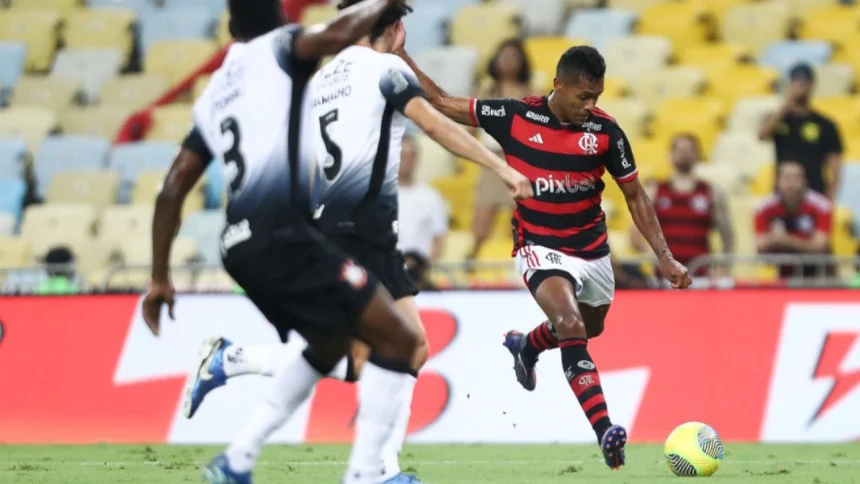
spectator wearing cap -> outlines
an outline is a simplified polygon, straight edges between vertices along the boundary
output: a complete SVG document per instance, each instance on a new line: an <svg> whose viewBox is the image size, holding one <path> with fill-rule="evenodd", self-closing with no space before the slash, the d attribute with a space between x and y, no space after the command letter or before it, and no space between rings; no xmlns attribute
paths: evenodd
<svg viewBox="0 0 860 484"><path fill-rule="evenodd" d="M811 107L811 97L814 85L814 72L808 64L798 64L789 71L789 82L785 90L785 100L779 111L764 122L759 134L761 140L773 139L776 149L777 165L790 161L797 161L803 166L809 188L834 200L839 186L843 147L838 128L832 120Z"/></svg>
<svg viewBox="0 0 860 484"><path fill-rule="evenodd" d="M76 280L74 266L75 259L73 253L66 247L62 246L50 249L44 259L45 267L48 277L37 289L37 293L41 295L62 295L77 294L79 290Z"/></svg>

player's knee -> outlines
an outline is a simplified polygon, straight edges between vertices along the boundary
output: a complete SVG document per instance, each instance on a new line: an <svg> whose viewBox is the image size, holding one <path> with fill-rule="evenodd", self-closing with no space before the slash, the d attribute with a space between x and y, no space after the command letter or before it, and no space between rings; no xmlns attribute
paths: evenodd
<svg viewBox="0 0 860 484"><path fill-rule="evenodd" d="M574 313L561 317L554 323L559 339L580 338L587 337L588 333L584 321L580 315Z"/></svg>

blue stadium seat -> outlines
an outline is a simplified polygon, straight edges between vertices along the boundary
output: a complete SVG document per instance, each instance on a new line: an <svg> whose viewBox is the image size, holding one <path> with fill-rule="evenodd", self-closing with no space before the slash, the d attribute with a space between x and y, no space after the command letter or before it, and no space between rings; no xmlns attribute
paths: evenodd
<svg viewBox="0 0 860 484"><path fill-rule="evenodd" d="M199 251L205 262L218 265L221 261L220 238L226 222L226 216L223 210L217 209L213 209L194 213L185 218L182 223L179 235L187 237L196 241Z"/></svg>
<svg viewBox="0 0 860 484"><path fill-rule="evenodd" d="M227 10L227 0L163 0L163 8L189 7L204 8L214 12L218 15L220 15Z"/></svg>
<svg viewBox="0 0 860 484"><path fill-rule="evenodd" d="M405 17L404 22L408 33L407 38L407 46L410 52L418 52L430 48L438 47L444 44L445 40L445 24L448 19L448 12L444 7L428 4L420 7L420 13L416 13Z"/></svg>
<svg viewBox="0 0 860 484"><path fill-rule="evenodd" d="M620 37L625 37L631 34L633 26L637 18L637 13L621 10L591 9L577 10L569 20L564 32L567 37L588 39L591 44L598 48L604 47L613 40Z"/></svg>
<svg viewBox="0 0 860 484"><path fill-rule="evenodd" d="M21 216L24 198L26 191L26 185L22 179L0 179L0 212L12 214L16 221L20 220Z"/></svg>
<svg viewBox="0 0 860 484"><path fill-rule="evenodd" d="M181 7L169 8L143 9L139 15L141 47L145 51L156 41L192 40L209 37L212 35L218 16L215 10L207 8Z"/></svg>
<svg viewBox="0 0 860 484"><path fill-rule="evenodd" d="M154 7L154 0L87 0L86 4L90 7L107 8L125 8L139 11L144 9Z"/></svg>
<svg viewBox="0 0 860 484"><path fill-rule="evenodd" d="M59 172L104 170L111 143L107 138L84 136L53 136L46 139L41 145L35 160L35 171L38 183L38 189L40 194L44 195L54 174Z"/></svg>
<svg viewBox="0 0 860 484"><path fill-rule="evenodd" d="M468 6L476 5L482 2L480 0L435 0L432 2L434 8L442 8L446 13L447 19L453 17L459 9ZM423 14L424 9L426 9L430 2L424 1L416 5L414 15L421 17Z"/></svg>
<svg viewBox="0 0 860 484"><path fill-rule="evenodd" d="M2 289L8 293L32 293L38 290L39 288L48 278L47 274L44 270L28 269L17 269L8 272Z"/></svg>
<svg viewBox="0 0 860 484"><path fill-rule="evenodd" d="M838 197L837 204L846 206L850 208L855 217L854 222L856 227L860 227L860 190L857 189L860 187L860 164L854 163L845 163L843 167L841 178L841 186Z"/></svg>
<svg viewBox="0 0 860 484"><path fill-rule="evenodd" d="M127 203L131 198L131 193L140 172L147 171L167 170L178 152L178 146L171 142L138 142L125 144L115 148L110 158L109 167L120 174L119 203Z"/></svg>
<svg viewBox="0 0 860 484"><path fill-rule="evenodd" d="M0 138L0 179L11 179L22 178L24 166L28 152L28 147L25 140L16 138Z"/></svg>
<svg viewBox="0 0 860 484"><path fill-rule="evenodd" d="M15 42L0 42L0 105L4 104L9 94L15 87L24 70L27 53L27 49L26 44Z"/></svg>
<svg viewBox="0 0 860 484"><path fill-rule="evenodd" d="M222 205L222 200L224 196L223 161L219 156L211 161L205 173L206 183L204 188L205 198L205 204L206 208L216 209L220 209Z"/></svg>
<svg viewBox="0 0 860 484"><path fill-rule="evenodd" d="M760 57L759 64L763 66L772 68L785 74L789 69L799 62L804 62L812 65L825 64L829 59L832 52L832 47L828 42L822 41L802 41L792 40L790 41L781 41L770 45Z"/></svg>

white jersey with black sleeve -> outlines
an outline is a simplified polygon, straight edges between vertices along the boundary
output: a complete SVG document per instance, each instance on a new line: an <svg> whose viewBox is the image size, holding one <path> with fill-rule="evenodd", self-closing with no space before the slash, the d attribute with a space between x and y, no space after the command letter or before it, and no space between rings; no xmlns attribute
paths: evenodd
<svg viewBox="0 0 860 484"><path fill-rule="evenodd" d="M301 31L299 26L289 25L246 43L235 43L230 46L223 64L214 74L194 106L194 128L188 139L199 136L212 156L224 162L225 183L228 195L227 218L228 225L222 244L225 251L234 246L250 246L254 240L266 240L271 233L287 231L299 219L309 219L311 204L311 173L313 166L311 127L306 122L311 103L305 93L317 62L296 59L292 54L294 43ZM186 140L186 146L196 144Z"/></svg>
<svg viewBox="0 0 860 484"><path fill-rule="evenodd" d="M401 145L406 127L406 119L403 112L407 103L417 96L424 96L416 75L402 59L392 54L380 53L368 47L353 46L344 50L318 72L311 81L309 97L312 101L312 122L316 124L314 144L318 166L317 175L321 192L316 217L319 228L327 235L355 235L393 246L397 239L397 192Z"/></svg>

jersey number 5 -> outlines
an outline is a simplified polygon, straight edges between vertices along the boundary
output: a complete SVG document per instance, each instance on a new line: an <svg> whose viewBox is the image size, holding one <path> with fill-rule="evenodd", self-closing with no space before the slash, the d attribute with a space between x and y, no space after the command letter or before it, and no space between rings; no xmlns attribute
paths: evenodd
<svg viewBox="0 0 860 484"><path fill-rule="evenodd" d="M241 139L240 131L238 123L235 118L231 117L224 120L221 124L222 134L231 133L233 137L233 142L230 149L225 152L223 157L225 165L234 164L236 167L236 172L230 183L230 188L231 194L235 192L241 187L245 174L245 162L244 158L239 150Z"/></svg>
<svg viewBox="0 0 860 484"><path fill-rule="evenodd" d="M327 162L324 167L324 173L328 181L333 181L339 173L342 167L342 152L340 148L330 137L327 131L327 127L338 120L338 110L336 109L327 113L320 117L320 128L323 141L327 151L331 158L331 162Z"/></svg>

